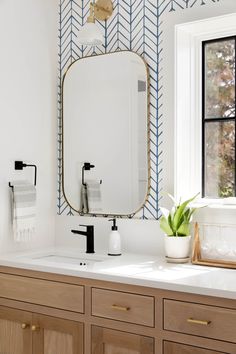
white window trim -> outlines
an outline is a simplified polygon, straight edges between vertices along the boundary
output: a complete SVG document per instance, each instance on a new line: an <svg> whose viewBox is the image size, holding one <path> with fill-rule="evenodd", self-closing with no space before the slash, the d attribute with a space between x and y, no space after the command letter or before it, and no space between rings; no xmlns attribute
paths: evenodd
<svg viewBox="0 0 236 354"><path fill-rule="evenodd" d="M185 198L201 192L202 187L202 146L201 142L202 136L202 105L201 96L202 60L201 49L203 41L217 38L231 36L236 34L236 13L231 14L179 25L175 25L175 150L174 154L175 172L175 195L176 199ZM236 209L236 198L215 199L199 198L196 205L207 205L213 208Z"/></svg>

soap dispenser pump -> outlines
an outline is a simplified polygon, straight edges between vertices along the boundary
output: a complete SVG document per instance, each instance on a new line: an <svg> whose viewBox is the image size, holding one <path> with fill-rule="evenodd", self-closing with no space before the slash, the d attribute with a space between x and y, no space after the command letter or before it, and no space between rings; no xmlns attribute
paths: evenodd
<svg viewBox="0 0 236 354"><path fill-rule="evenodd" d="M120 235L118 231L118 228L116 224L116 220L115 218L108 220L113 222L113 225L111 229L112 230L109 236L109 244L108 255L111 256L120 256L121 254L121 239Z"/></svg>

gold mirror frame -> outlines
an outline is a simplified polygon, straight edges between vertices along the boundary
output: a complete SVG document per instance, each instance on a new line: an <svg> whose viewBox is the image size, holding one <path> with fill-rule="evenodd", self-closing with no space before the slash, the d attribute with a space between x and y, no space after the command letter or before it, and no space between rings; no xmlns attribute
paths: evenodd
<svg viewBox="0 0 236 354"><path fill-rule="evenodd" d="M81 216L94 217L104 217L129 218L133 218L145 205L150 195L151 181L151 173L150 150L150 75L148 65L144 58L140 55L132 51L126 50L120 50L114 52L92 55L77 59L71 64L69 66L63 76L61 85L62 89L61 101L61 112L62 134L62 139L61 143L62 149L62 160L61 164L62 170L62 189L63 195L67 203L71 209ZM74 208L70 203L66 196L64 185L64 168L65 170L64 163L64 111L63 107L64 103L64 82L67 74L73 64L81 60L84 60L88 58L115 54L116 53L132 53L138 56L142 60L144 64L146 69L147 79L147 150L148 172L148 182L147 193L144 201L140 207L137 210L130 214L115 214L103 213L99 214L93 213L86 213L88 214L81 213L81 211Z"/></svg>

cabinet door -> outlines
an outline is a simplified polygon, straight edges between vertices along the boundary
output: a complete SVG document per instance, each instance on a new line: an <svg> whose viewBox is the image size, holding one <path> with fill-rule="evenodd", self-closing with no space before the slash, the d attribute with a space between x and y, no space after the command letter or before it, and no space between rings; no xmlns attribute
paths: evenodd
<svg viewBox="0 0 236 354"><path fill-rule="evenodd" d="M41 315L33 314L32 328L33 338L33 354L83 354L83 324L77 322Z"/></svg>
<svg viewBox="0 0 236 354"><path fill-rule="evenodd" d="M128 333L109 329L95 326L92 326L92 354L154 354L154 339L149 337L142 336Z"/></svg>
<svg viewBox="0 0 236 354"><path fill-rule="evenodd" d="M31 324L32 314L30 313L5 307L0 306L0 353L5 354L32 354L32 345Z"/></svg>
<svg viewBox="0 0 236 354"><path fill-rule="evenodd" d="M211 350L209 350L202 348L180 344L179 343L165 342L164 345L164 354L223 354L223 353Z"/></svg>

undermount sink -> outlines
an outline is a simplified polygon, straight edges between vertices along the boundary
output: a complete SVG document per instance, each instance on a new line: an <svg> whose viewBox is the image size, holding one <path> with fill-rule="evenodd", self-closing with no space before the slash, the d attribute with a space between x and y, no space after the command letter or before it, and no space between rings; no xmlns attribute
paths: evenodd
<svg viewBox="0 0 236 354"><path fill-rule="evenodd" d="M33 258L37 260L42 260L47 262L58 263L77 264L75 265L85 266L91 263L99 262L99 260L93 260L93 261L85 259L79 258L69 257L65 256L51 255L46 255L48 256L44 256Z"/></svg>
<svg viewBox="0 0 236 354"><path fill-rule="evenodd" d="M52 252L50 253L33 255L29 257L33 262L38 263L50 264L65 265L87 266L91 265L98 262L102 262L106 260L106 256L99 256L92 254L78 254L78 256L74 255L70 255L61 253L61 254L56 252Z"/></svg>

